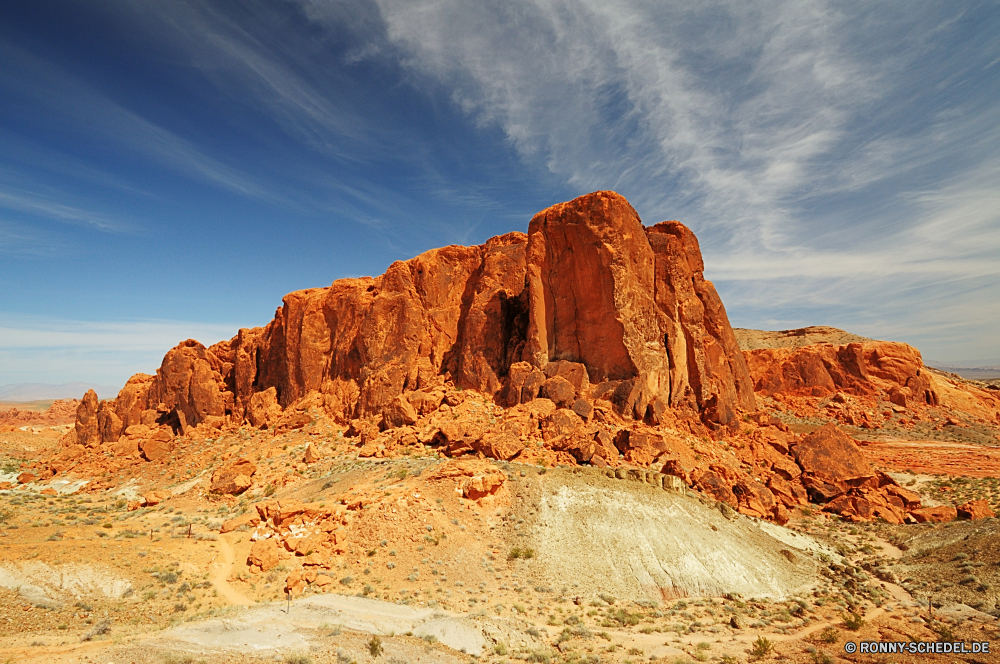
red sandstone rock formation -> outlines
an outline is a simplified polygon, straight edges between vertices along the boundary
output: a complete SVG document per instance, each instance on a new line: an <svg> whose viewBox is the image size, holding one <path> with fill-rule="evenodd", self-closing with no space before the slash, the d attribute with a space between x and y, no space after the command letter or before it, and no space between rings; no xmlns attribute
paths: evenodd
<svg viewBox="0 0 1000 664"><path fill-rule="evenodd" d="M35 425L47 426L74 423L76 412L80 402L74 398L69 400L54 400L45 411L24 410L14 407L0 411L0 426L9 426L11 431L22 426Z"/></svg>
<svg viewBox="0 0 1000 664"><path fill-rule="evenodd" d="M328 287L290 293L267 327L240 330L235 338L208 347L189 339L168 352L155 376L135 375L113 402L88 403L78 417L77 444L88 446L117 441L131 425L168 426L179 434L194 426L219 428L227 423L278 426L282 410L306 398L317 399L335 419L381 418L381 428L406 427L441 403L433 394L447 383L477 390L514 406L542 395L586 421L594 414L594 398L614 402L620 412L657 424L669 407L688 411L712 426L735 424L737 411L755 408L749 373L715 289L703 278L700 251L692 233L676 221L645 228L627 201L613 192L597 192L541 212L530 222L529 236L513 232L473 247L444 247L392 265L381 277L340 280ZM493 440L489 444L511 454L511 442Z"/></svg>
<svg viewBox="0 0 1000 664"><path fill-rule="evenodd" d="M978 499L969 501L956 507L958 518L973 520L995 517L995 513L985 499Z"/></svg>
<svg viewBox="0 0 1000 664"><path fill-rule="evenodd" d="M895 404L905 406L910 402L932 405L938 405L938 398L919 352L908 344L876 341L837 346L823 343L796 348L770 348L753 350L745 353L756 392L768 396L779 394L825 397L840 392L861 396L882 393Z"/></svg>
<svg viewBox="0 0 1000 664"><path fill-rule="evenodd" d="M514 232L478 246L436 249L391 266L381 277L340 280L328 287L290 293L270 323L209 347L189 339L168 352L155 376L135 375L113 401L99 402L91 391L79 405L76 430L47 472L61 472L80 456L111 452L117 459L165 463L173 452L174 435L246 423L278 433L306 427L325 416L350 425L344 435L357 441L360 457L387 457L424 445L437 445L447 456L480 455L498 459L609 467L608 472L665 474L681 480L750 515L786 522L791 508L813 501L851 520L948 517L920 510L920 498L870 467L851 438L831 425L801 438L768 413L756 412L752 386L766 394L887 393L894 403L933 398L917 352L904 344L872 343L754 351L743 357L715 288L706 280L695 235L676 221L645 228L627 201L612 192L597 192L540 212L531 222L528 236ZM460 459L443 467L461 479L462 494L485 505L508 501L504 473ZM211 491L235 495L254 485L255 465L238 459L214 471ZM261 570L276 564L278 547L258 542L250 556ZM724 429L739 441L725 453L705 436L705 426ZM332 542L324 541L283 543L288 551ZM285 518L262 513L255 526L270 519L274 528ZM319 454L310 446L303 461L313 463ZM756 427L739 431L740 414Z"/></svg>
<svg viewBox="0 0 1000 664"><path fill-rule="evenodd" d="M687 228L676 222L665 222L646 229L627 200L612 192L597 192L541 211L530 222L527 259L529 320L524 358L542 370L554 359L584 364L591 383L614 382L613 395L621 411L656 422L665 407L690 407L700 412L707 423L730 424L738 411L755 409L750 375L721 302L713 286L702 277L703 265L697 240Z"/></svg>
<svg viewBox="0 0 1000 664"><path fill-rule="evenodd" d="M95 447L101 443L100 431L97 414L98 410L98 399L95 391L91 389L86 392L77 409L75 427L76 443L85 447Z"/></svg>

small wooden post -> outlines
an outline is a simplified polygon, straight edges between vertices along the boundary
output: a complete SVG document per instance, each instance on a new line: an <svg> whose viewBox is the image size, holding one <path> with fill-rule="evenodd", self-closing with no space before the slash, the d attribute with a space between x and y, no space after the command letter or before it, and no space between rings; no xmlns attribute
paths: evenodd
<svg viewBox="0 0 1000 664"><path fill-rule="evenodd" d="M192 524L189 523L189 531L187 537L187 538L191 538L192 530Z"/></svg>

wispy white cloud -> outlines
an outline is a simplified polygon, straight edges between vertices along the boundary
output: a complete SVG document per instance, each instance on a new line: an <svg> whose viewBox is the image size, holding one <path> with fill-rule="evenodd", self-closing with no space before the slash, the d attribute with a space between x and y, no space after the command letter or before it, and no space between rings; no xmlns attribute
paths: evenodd
<svg viewBox="0 0 1000 664"><path fill-rule="evenodd" d="M739 229L748 220L765 233L774 218L786 220L787 196L807 184L812 176L811 162L836 146L855 107L874 98L878 76L855 61L838 34L851 20L819 3L704 3L695 10L684 4L635 1L601 2L548 0L513 2L501 8L480 3L450 2L421 3L380 0L390 37L410 54L406 62L418 72L453 85L456 100L485 121L497 121L528 158L537 155L583 190L613 186L629 191L636 204L646 209L681 208L696 212L704 225L720 222Z"/></svg>
<svg viewBox="0 0 1000 664"><path fill-rule="evenodd" d="M85 225L101 231L111 232L124 230L128 227L125 222L115 217L103 213L72 206L50 199L27 193L5 190L0 187L0 209L14 210L42 216L64 222Z"/></svg>
<svg viewBox="0 0 1000 664"><path fill-rule="evenodd" d="M34 316L22 316L11 314L0 314L0 348L8 350L35 348L88 348L129 351L157 351L161 354L183 339L194 338L207 345L232 337L238 329L238 325L226 325L164 320L110 321L86 321Z"/></svg>
<svg viewBox="0 0 1000 664"><path fill-rule="evenodd" d="M193 142L142 117L57 65L42 59L0 38L0 57L7 65L0 73L0 85L14 92L22 102L29 101L36 110L60 119L64 129L70 127L81 130L79 135L125 149L132 155L157 162L188 178L220 187L247 197L270 200L281 199L280 195L271 191L255 177L208 154Z"/></svg>
<svg viewBox="0 0 1000 664"><path fill-rule="evenodd" d="M368 120L352 110L352 105L344 103L343 96L351 91L338 87L337 66L330 67L325 58L317 60L324 51L322 40L296 33L287 26L288 16L277 7L264 3L234 14L226 11L215 3L199 0L151 5L138 0L122 0L119 4L130 9L135 21L143 23L156 38L166 40L188 60L191 66L221 89L265 112L289 133L321 153L348 161L357 161L366 158L361 148L376 149L392 127L373 128ZM315 18L352 20L351 30L363 29L359 20L366 4L357 2L351 11L333 11L338 3L323 7L318 3L307 3L306 10ZM397 135L397 141L406 142L405 135Z"/></svg>
<svg viewBox="0 0 1000 664"><path fill-rule="evenodd" d="M501 5L460 0L377 0L389 35L418 84L428 81L450 88L456 101L481 122L499 124L526 161L539 160L582 191L611 187L626 195L649 222L677 217L697 230L705 248L709 276L719 281L728 302L744 297L743 312L764 317L765 302L775 311L790 308L862 322L854 305L864 302L881 312L879 296L897 298L892 325L879 321L878 330L930 330L924 302L936 298L947 301L952 323L933 322L937 343L991 345L990 334L976 320L1000 318L1000 303L968 295L968 289L996 293L1000 277L1000 212L996 153L1000 150L996 98L969 79L970 71L991 67L999 47L982 41L969 42L965 4L941 17L930 3L897 8L815 0L747 3L720 0L697 4L643 0L515 0Z"/></svg>
<svg viewBox="0 0 1000 664"><path fill-rule="evenodd" d="M131 375L138 372L153 373L159 365L163 355L181 340L193 338L207 345L230 338L236 333L238 326L167 320L105 321L85 321L5 313L0 313L0 384L27 382L64 382L68 380L85 380L121 385Z"/></svg>

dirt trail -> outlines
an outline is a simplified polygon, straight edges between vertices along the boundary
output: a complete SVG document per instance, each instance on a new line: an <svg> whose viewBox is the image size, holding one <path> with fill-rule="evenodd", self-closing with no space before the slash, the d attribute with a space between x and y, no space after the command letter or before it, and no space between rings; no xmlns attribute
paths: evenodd
<svg viewBox="0 0 1000 664"><path fill-rule="evenodd" d="M225 536L220 536L218 540L219 548L219 553L210 566L210 581L215 589L232 604L241 605L253 605L253 601L229 585L227 579L231 572L235 559L235 554L231 544L226 540Z"/></svg>

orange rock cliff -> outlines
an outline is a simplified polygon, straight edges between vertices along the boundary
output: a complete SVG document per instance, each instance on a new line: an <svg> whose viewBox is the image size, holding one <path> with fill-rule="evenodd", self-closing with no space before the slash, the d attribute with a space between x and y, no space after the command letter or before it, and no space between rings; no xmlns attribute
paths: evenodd
<svg viewBox="0 0 1000 664"><path fill-rule="evenodd" d="M681 482L750 515L786 522L789 508L815 503L848 519L925 520L919 497L870 465L853 439L834 425L794 432L776 415L790 406L822 415L850 426L873 427L896 410L938 407L943 387L933 380L913 347L891 342L821 343L795 348L760 348L742 352L717 291L706 278L698 241L690 230L675 220L645 227L628 201L614 192L598 191L541 211L530 222L527 234L513 232L472 247L448 246L391 265L382 276L339 280L328 287L292 292L266 327L240 330L232 339L207 347L190 339L168 351L155 375L135 374L113 401L99 401L91 390L78 405L76 423L57 456L42 465L48 475L70 471L88 462L165 463L181 435L244 426L285 431L307 426L317 413L342 426L362 457L387 456L414 446L436 449L448 456L470 455L529 463L589 464L622 474L624 466L665 487ZM258 482L253 464L219 470L212 491L238 494ZM961 394L980 417L1000 419L1000 400L984 391Z"/></svg>

